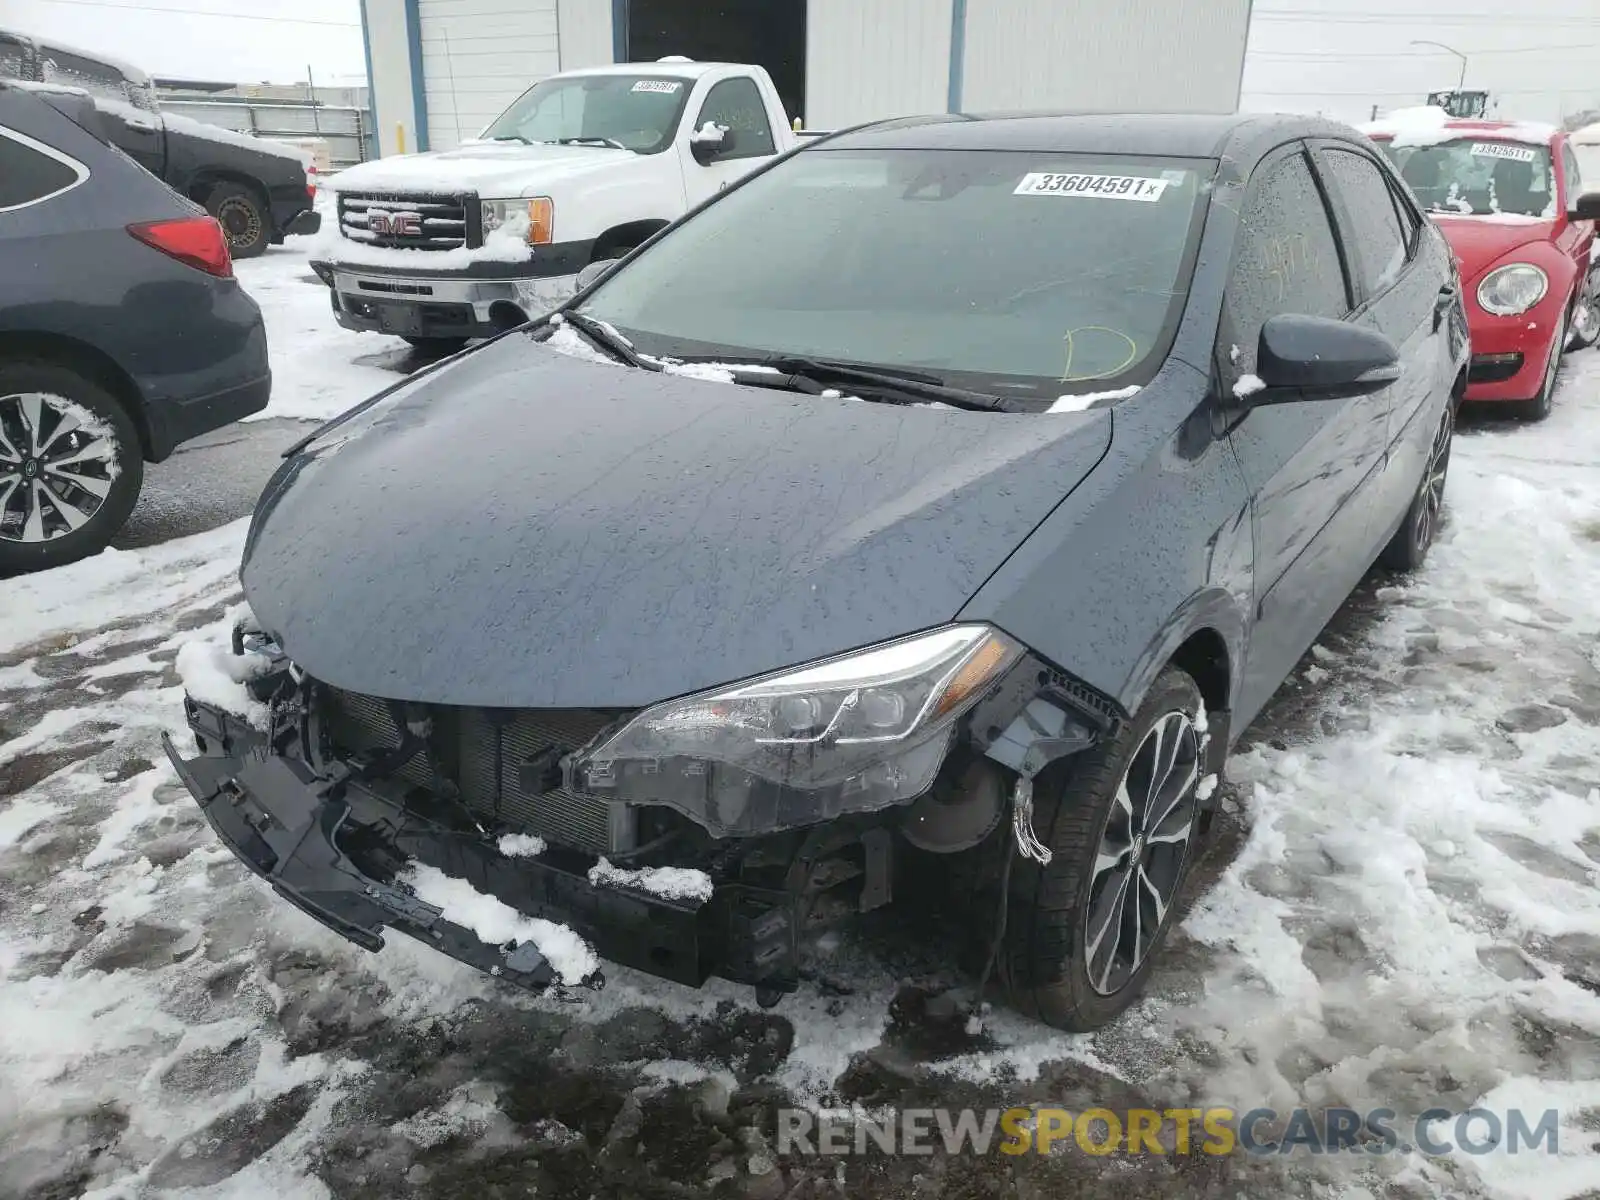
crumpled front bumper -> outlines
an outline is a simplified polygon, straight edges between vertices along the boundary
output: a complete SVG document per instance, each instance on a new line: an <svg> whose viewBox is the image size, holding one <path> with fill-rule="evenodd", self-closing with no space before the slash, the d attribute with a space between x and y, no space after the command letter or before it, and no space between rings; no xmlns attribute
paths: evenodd
<svg viewBox="0 0 1600 1200"><path fill-rule="evenodd" d="M471 930L446 919L440 909L420 900L394 879L406 862L424 862L525 914L565 925L585 938L603 959L697 987L711 975L788 991L797 982L795 923L785 895L725 884L704 904L589 883L584 856L552 851L539 858L507 857L486 836L435 825L358 780L320 777L305 760L273 752L266 735L230 713L190 698L185 710L202 752L189 759L164 735L166 754L224 845L289 903L358 945L374 952L382 947L384 929L400 930L467 964L530 990L544 991L558 982L552 966L530 942L511 947L486 944ZM598 973L585 983L604 986Z"/></svg>

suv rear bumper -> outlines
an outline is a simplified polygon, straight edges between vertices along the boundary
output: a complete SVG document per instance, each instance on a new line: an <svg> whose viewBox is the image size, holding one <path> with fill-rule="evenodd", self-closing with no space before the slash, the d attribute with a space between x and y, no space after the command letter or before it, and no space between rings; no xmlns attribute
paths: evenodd
<svg viewBox="0 0 1600 1200"><path fill-rule="evenodd" d="M712 973L737 981L791 990L797 973L793 907L788 895L723 883L704 904L589 883L587 857L554 849L537 858L507 857L488 836L438 825L353 778L321 775L300 758L273 752L265 734L225 711L189 698L184 707L201 753L185 760L167 735L163 740L169 759L223 844L292 905L363 948L380 950L385 928L397 929L467 964L530 990L542 991L557 982L550 964L530 945L512 948L490 945L412 894L393 877L404 864L418 861L459 879L527 916L547 919L577 931L605 959L686 985L699 987Z"/></svg>

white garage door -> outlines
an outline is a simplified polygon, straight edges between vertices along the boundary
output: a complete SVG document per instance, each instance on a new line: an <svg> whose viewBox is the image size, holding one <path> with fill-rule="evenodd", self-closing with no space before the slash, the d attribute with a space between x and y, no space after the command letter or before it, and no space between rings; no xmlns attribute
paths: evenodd
<svg viewBox="0 0 1600 1200"><path fill-rule="evenodd" d="M430 149L452 148L465 138L473 137L532 83L559 70L557 0L419 0L419 10Z"/></svg>

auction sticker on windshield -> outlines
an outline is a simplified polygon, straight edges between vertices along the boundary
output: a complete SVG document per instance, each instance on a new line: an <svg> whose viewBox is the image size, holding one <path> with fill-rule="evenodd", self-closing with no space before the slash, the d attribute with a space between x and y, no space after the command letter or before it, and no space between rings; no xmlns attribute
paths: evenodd
<svg viewBox="0 0 1600 1200"><path fill-rule="evenodd" d="M676 93L682 86L681 81L658 80L639 80L633 84L631 91L635 92L666 93Z"/></svg>
<svg viewBox="0 0 1600 1200"><path fill-rule="evenodd" d="M1470 153L1474 156L1495 158L1521 162L1535 162L1538 152L1532 147L1496 142L1473 143Z"/></svg>
<svg viewBox="0 0 1600 1200"><path fill-rule="evenodd" d="M1140 177L1106 175L1035 172L1026 175L1014 190L1015 195L1047 195L1119 199L1154 203L1159 201L1168 184L1168 180Z"/></svg>

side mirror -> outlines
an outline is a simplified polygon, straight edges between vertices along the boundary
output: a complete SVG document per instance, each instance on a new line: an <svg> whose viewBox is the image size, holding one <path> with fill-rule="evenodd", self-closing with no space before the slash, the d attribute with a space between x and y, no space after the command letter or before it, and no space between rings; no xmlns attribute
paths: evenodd
<svg viewBox="0 0 1600 1200"><path fill-rule="evenodd" d="M690 142L691 152L700 165L708 165L732 150L735 141L734 132L727 127L708 121L691 135Z"/></svg>
<svg viewBox="0 0 1600 1200"><path fill-rule="evenodd" d="M1574 220L1600 220L1600 192L1585 192L1574 199L1569 216Z"/></svg>
<svg viewBox="0 0 1600 1200"><path fill-rule="evenodd" d="M1335 319L1284 313L1266 320L1260 335L1256 368L1263 387L1239 398L1248 407L1313 400L1347 398L1375 393L1397 382L1401 376L1398 348L1390 338L1376 330Z"/></svg>
<svg viewBox="0 0 1600 1200"><path fill-rule="evenodd" d="M590 263L580 270L575 279L574 294L581 293L610 273L616 267L618 259L602 259Z"/></svg>

